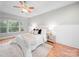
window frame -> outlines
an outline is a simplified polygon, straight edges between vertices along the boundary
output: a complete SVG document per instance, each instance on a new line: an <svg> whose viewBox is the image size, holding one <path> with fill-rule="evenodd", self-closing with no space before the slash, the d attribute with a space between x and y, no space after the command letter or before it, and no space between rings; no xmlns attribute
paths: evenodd
<svg viewBox="0 0 79 59"><path fill-rule="evenodd" d="M21 21L16 20L12 20L10 19L8 20L1 20L2 22L5 21L7 22L7 28L5 25L6 29L6 32L5 33L1 33L0 31L0 34L4 34L7 33L5 34L9 33L19 33L24 31L25 30L21 31L22 28L23 30L21 23ZM18 27L19 27L18 31L14 31L16 32L12 31L10 32L9 29L10 31L9 20L11 21L15 21L19 23ZM15 27L17 26L13 26L11 27Z"/></svg>

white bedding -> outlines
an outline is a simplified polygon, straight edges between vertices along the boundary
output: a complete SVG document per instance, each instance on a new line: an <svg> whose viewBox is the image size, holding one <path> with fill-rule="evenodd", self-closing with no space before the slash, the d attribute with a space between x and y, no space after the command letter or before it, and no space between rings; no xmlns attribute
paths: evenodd
<svg viewBox="0 0 79 59"><path fill-rule="evenodd" d="M16 44L12 44L12 45L0 46L0 57L18 57L23 56L23 54L21 50Z"/></svg>
<svg viewBox="0 0 79 59"><path fill-rule="evenodd" d="M47 37L45 35L47 34L43 34L39 35L41 34L36 35L29 33L25 33L27 34L21 34L16 36L16 40L11 43L11 44L0 46L0 57L32 57L32 51L35 49L41 44L47 41L46 40L45 38ZM45 41L44 42L44 40L45 40Z"/></svg>
<svg viewBox="0 0 79 59"><path fill-rule="evenodd" d="M35 57L47 57L48 54L51 49L52 47L53 49L53 46L48 44L49 43L44 43L42 44L37 48L33 51L32 56Z"/></svg>
<svg viewBox="0 0 79 59"><path fill-rule="evenodd" d="M18 36L17 36L15 41L14 41L11 43L6 45L2 45L2 47L0 44L0 57L31 57L32 55L30 47L27 41L26 43L23 39L24 38L22 38Z"/></svg>
<svg viewBox="0 0 79 59"><path fill-rule="evenodd" d="M43 35L38 34L40 35L29 34L31 33L25 33L27 34L20 35L20 37L24 37L25 41L29 43L31 47L31 50L33 50L38 46L43 43L44 43L43 38L44 40Z"/></svg>

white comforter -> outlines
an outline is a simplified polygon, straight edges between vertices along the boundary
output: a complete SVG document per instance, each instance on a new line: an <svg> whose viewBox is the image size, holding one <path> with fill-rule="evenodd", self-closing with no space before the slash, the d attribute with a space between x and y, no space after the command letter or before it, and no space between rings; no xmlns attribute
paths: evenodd
<svg viewBox="0 0 79 59"><path fill-rule="evenodd" d="M12 45L0 46L0 57L16 57L19 56L17 57L23 56L23 52L22 51L16 44L12 44Z"/></svg>
<svg viewBox="0 0 79 59"><path fill-rule="evenodd" d="M0 57L31 57L32 55L30 47L27 41L26 43L23 39L24 38L22 38L18 36L17 36L15 41L10 44L5 45L1 46L0 47Z"/></svg>
<svg viewBox="0 0 79 59"><path fill-rule="evenodd" d="M38 34L40 35L29 34L31 33L27 33L25 34L19 36L22 37L23 37L26 42L29 42L27 43L31 45L30 46L31 50L33 50L39 46L40 44L44 43L43 38L44 40L43 35Z"/></svg>
<svg viewBox="0 0 79 59"><path fill-rule="evenodd" d="M43 35L35 35L28 33L25 34L23 34L16 36L16 40L10 44L4 46L0 46L0 57L5 57L3 56L8 57L23 57L21 56L25 57L23 56L28 57L32 57L32 50L33 50L39 46L40 44L44 43L44 39L43 41L44 37Z"/></svg>

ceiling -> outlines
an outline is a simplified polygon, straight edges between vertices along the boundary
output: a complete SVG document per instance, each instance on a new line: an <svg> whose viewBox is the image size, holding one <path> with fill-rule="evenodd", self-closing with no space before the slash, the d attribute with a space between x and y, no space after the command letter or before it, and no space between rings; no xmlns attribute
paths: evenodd
<svg viewBox="0 0 79 59"><path fill-rule="evenodd" d="M70 1L28 1L28 4L33 6L34 8L33 12L31 13L21 13L21 10L17 8L12 7L15 6L16 6L18 2L19 1L0 1L0 12L4 12L10 14L18 16L27 17L31 17L39 15L50 11L53 10L66 6L73 3L75 2L73 1L74 2Z"/></svg>

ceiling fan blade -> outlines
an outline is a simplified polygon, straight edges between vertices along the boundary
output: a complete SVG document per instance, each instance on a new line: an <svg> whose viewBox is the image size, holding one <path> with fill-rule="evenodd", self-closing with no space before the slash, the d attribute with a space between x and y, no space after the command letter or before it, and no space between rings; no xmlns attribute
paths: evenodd
<svg viewBox="0 0 79 59"><path fill-rule="evenodd" d="M27 12L30 13L33 11L31 10L35 8L31 6L28 6L27 1L19 1L18 5L17 6L13 6L13 7L18 8L20 8L22 13L26 12L27 14Z"/></svg>
<svg viewBox="0 0 79 59"><path fill-rule="evenodd" d="M34 9L34 7L29 7L29 9Z"/></svg>

